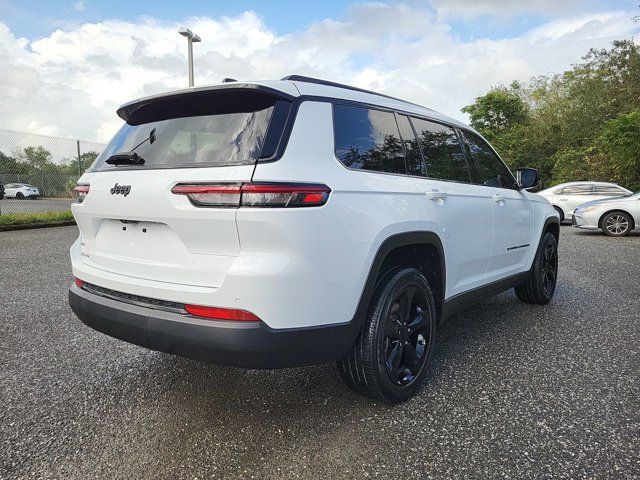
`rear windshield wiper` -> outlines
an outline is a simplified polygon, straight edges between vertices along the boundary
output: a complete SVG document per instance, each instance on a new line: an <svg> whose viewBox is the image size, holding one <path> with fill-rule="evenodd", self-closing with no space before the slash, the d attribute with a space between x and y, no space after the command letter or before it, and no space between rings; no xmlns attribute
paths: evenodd
<svg viewBox="0 0 640 480"><path fill-rule="evenodd" d="M143 165L146 161L136 153L133 152L148 140L151 145L155 142L156 138L156 128L154 127L150 132L149 136L139 143L128 152L122 152L111 155L106 161L107 164L116 165Z"/></svg>
<svg viewBox="0 0 640 480"><path fill-rule="evenodd" d="M112 165L143 165L146 161L135 152L122 152L111 155L106 161L106 163Z"/></svg>

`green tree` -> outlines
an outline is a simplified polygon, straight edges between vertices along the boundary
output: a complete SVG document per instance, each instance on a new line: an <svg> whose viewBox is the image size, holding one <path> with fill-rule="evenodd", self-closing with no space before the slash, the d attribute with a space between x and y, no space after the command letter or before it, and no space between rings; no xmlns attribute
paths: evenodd
<svg viewBox="0 0 640 480"><path fill-rule="evenodd" d="M617 118L606 123L598 140L599 147L604 152L608 159L606 173L607 177L632 189L640 190L640 108L629 113L621 115Z"/></svg>
<svg viewBox="0 0 640 480"><path fill-rule="evenodd" d="M509 88L502 86L494 87L486 94L476 98L474 103L463 108L461 112L468 113L471 119L471 125L490 140L513 127L526 121L528 117L529 109L519 93L521 87L517 82L513 82Z"/></svg>
<svg viewBox="0 0 640 480"><path fill-rule="evenodd" d="M509 87L495 87L462 110L470 116L472 125L488 139L511 167L531 166L540 169L544 186L557 182L583 179L616 181L631 187L638 184L637 152L634 148L636 113L640 108L640 47L631 40L617 40L607 49L592 49L583 57L582 61L563 73L532 78L524 85L514 83Z"/></svg>
<svg viewBox="0 0 640 480"><path fill-rule="evenodd" d="M51 160L52 156L50 152L41 146L36 147L29 147L25 148L17 154L18 161L25 163L34 168L38 169L42 169L51 164Z"/></svg>

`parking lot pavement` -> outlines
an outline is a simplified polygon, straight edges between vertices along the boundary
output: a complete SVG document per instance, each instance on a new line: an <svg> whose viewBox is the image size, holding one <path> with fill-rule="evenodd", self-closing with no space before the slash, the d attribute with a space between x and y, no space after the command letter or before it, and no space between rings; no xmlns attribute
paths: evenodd
<svg viewBox="0 0 640 480"><path fill-rule="evenodd" d="M342 385L332 365L274 371L246 371L219 367L134 347L93 331L77 320L67 306L67 287L71 280L67 250L77 234L76 226L0 233L0 478L367 478L636 478L640 477L639 360L640 236L616 239L567 227L561 229L559 286L552 304L545 307L522 305L510 291L450 319L441 329L433 370L423 394L405 404L391 408L354 395Z"/></svg>
<svg viewBox="0 0 640 480"><path fill-rule="evenodd" d="M20 200L3 198L5 199L0 200L0 213L4 214L13 213L42 213L50 211L63 211L70 210L70 206L73 201L71 198L49 198L27 199Z"/></svg>

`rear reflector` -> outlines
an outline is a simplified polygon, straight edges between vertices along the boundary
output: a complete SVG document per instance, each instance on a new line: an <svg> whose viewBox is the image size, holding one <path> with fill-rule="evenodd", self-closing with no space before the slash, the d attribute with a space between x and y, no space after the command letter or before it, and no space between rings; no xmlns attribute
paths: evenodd
<svg viewBox="0 0 640 480"><path fill-rule="evenodd" d="M83 288L82 287L84 283L83 281L76 277L74 277L74 281L75 285L79 288Z"/></svg>
<svg viewBox="0 0 640 480"><path fill-rule="evenodd" d="M319 184L269 183L230 183L226 184L182 184L174 186L171 191L175 194L186 195L194 205L212 207L238 207L242 206L255 207L303 207L322 206L327 202L331 189L325 185Z"/></svg>
<svg viewBox="0 0 640 480"><path fill-rule="evenodd" d="M222 308L192 305L187 304L184 308L189 313L195 316L218 320L237 321L243 321L256 322L261 320L258 317L251 313L244 310Z"/></svg>

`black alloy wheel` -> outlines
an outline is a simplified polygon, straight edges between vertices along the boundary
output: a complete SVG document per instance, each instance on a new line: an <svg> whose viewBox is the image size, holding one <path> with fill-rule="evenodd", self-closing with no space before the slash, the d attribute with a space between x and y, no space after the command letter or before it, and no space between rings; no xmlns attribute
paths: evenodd
<svg viewBox="0 0 640 480"><path fill-rule="evenodd" d="M381 275L378 281L359 335L348 356L338 363L338 370L342 378L351 389L360 394L389 403L398 403L408 399L417 393L424 383L429 368L435 345L437 320L434 297L428 282L422 273L414 268L396 267Z"/></svg>
<svg viewBox="0 0 640 480"><path fill-rule="evenodd" d="M556 248L556 244L550 242L545 245L544 254L544 262L542 272L542 284L545 295L551 297L555 289L557 277L557 272L558 262Z"/></svg>
<svg viewBox="0 0 640 480"><path fill-rule="evenodd" d="M541 240L527 281L523 284L515 287L515 292L518 299L525 303L544 305L550 302L554 294L557 282L558 268L558 246L556 238L550 233L545 233Z"/></svg>
<svg viewBox="0 0 640 480"><path fill-rule="evenodd" d="M413 382L420 374L428 357L427 352L432 334L426 311L428 310L428 302L425 292L413 286L409 286L397 294L392 304L384 323L385 327L384 334L382 338L386 369L391 381L400 386L406 386Z"/></svg>

